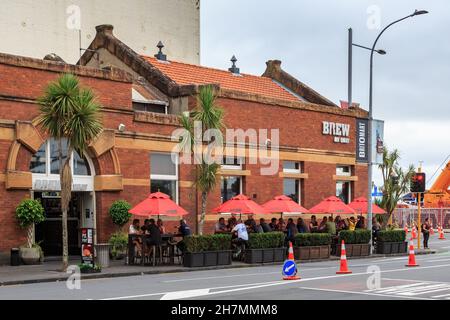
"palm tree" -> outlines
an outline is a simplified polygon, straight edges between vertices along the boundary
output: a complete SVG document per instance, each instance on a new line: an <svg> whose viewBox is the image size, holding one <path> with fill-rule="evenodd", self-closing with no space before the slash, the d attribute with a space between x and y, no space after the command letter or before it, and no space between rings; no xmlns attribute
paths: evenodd
<svg viewBox="0 0 450 320"><path fill-rule="evenodd" d="M188 115L182 115L180 118L181 125L189 134L187 139L181 139L180 144L182 151L186 146L190 146L190 151L196 159L195 178L195 185L201 193L201 216L198 225L198 233L202 234L206 214L207 200L208 194L213 191L217 183L218 172L220 168L220 164L213 162L207 161L194 150L196 143L203 143L195 140L194 129L194 122L201 122L202 128L202 138L209 129L221 130L225 127L223 122L224 112L222 108L217 105L217 96L212 86L205 86L200 89L197 99L197 107ZM214 141L220 146L222 141ZM216 139L221 139L221 137L215 136Z"/></svg>
<svg viewBox="0 0 450 320"><path fill-rule="evenodd" d="M72 193L72 171L70 165L72 152L76 151L81 156L82 156L89 142L95 139L102 130L102 124L100 118L100 110L101 106L95 101L95 97L93 93L90 89L80 88L79 81L77 77L71 74L63 74L56 81L49 84L45 90L44 94L39 100L40 110L40 114L38 118L38 124L52 137L58 140L59 148L58 156L59 160L59 168L61 191L63 264L62 268L65 272L68 266L68 241L67 218L68 209ZM67 142L67 155L63 164L63 140Z"/></svg>
<svg viewBox="0 0 450 320"><path fill-rule="evenodd" d="M383 181L383 195L380 206L385 209L387 213L383 222L383 227L385 228L391 216L402 196L409 191L410 183L415 171L414 165L410 165L405 171L399 165L400 156L399 151L396 149L389 153L388 148L384 148L383 155L383 162L379 165L379 169L382 171Z"/></svg>

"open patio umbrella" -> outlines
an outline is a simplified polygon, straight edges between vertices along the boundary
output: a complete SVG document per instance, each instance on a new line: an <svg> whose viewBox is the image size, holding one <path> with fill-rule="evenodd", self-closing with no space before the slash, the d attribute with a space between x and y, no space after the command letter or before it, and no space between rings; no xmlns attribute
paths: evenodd
<svg viewBox="0 0 450 320"><path fill-rule="evenodd" d="M284 213L309 213L309 211L308 210L297 203L291 198L287 196L283 195L279 196L278 196L262 205L263 208L272 213L281 213L282 216L283 214Z"/></svg>
<svg viewBox="0 0 450 320"><path fill-rule="evenodd" d="M271 213L258 204L250 199L250 198L242 194L240 194L225 202L218 207L212 210L212 212L217 213L229 213L242 215L243 214L269 214Z"/></svg>
<svg viewBox="0 0 450 320"><path fill-rule="evenodd" d="M138 216L143 216L147 217L152 216L167 216L174 217L186 215L189 213L181 207L177 205L174 201L172 201L168 195L160 192L156 192L149 195L145 200L141 202L130 210L128 211L131 213Z"/></svg>
<svg viewBox="0 0 450 320"><path fill-rule="evenodd" d="M309 213L316 214L337 214L335 215L344 214L356 214L357 212L353 209L344 203L342 200L335 196L332 196L325 199L315 206L310 209L309 208Z"/></svg>
<svg viewBox="0 0 450 320"><path fill-rule="evenodd" d="M362 215L363 214L367 214L368 200L364 197L359 197L350 203L348 206L355 210L358 213ZM372 204L372 213L375 214L384 214L387 212L375 204Z"/></svg>

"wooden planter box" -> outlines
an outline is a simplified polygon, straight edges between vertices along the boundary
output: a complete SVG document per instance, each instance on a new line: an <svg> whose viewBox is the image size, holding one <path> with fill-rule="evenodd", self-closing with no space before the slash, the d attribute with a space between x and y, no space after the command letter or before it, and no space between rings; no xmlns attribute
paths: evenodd
<svg viewBox="0 0 450 320"><path fill-rule="evenodd" d="M231 264L231 257L232 251L210 251L208 252L203 252L193 253L185 252L183 258L183 267L203 267L208 266L227 265Z"/></svg>
<svg viewBox="0 0 450 320"><path fill-rule="evenodd" d="M251 264L263 263L280 262L285 260L285 256L286 248L269 248L265 249L247 249L245 253L245 262Z"/></svg>
<svg viewBox="0 0 450 320"><path fill-rule="evenodd" d="M296 260L305 260L324 259L328 259L330 256L330 245L326 245L328 246L315 246L295 247L294 250L294 255Z"/></svg>
<svg viewBox="0 0 450 320"><path fill-rule="evenodd" d="M391 254L406 253L407 251L407 242L386 242L378 241L377 244L377 251L375 251L379 254Z"/></svg>
<svg viewBox="0 0 450 320"><path fill-rule="evenodd" d="M346 251L346 255L347 257L358 256L366 256L370 255L370 248L369 244L345 244ZM341 246L340 244L336 246L336 256L340 256L341 254Z"/></svg>

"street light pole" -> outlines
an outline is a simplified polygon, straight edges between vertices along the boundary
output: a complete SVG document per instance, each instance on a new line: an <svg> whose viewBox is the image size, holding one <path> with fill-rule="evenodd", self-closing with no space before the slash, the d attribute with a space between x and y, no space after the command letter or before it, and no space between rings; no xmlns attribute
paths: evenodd
<svg viewBox="0 0 450 320"><path fill-rule="evenodd" d="M393 22L388 25L380 32L375 40L371 49L370 60L370 70L369 93L369 116L368 133L369 137L368 142L368 182L368 218L368 229L372 231L372 216L373 218L372 209L372 186L373 176L372 141L372 132L373 110L373 60L374 52L376 52L375 47L378 41L381 36L387 29L393 25L411 17L428 13L428 11L422 10L415 10L414 13Z"/></svg>

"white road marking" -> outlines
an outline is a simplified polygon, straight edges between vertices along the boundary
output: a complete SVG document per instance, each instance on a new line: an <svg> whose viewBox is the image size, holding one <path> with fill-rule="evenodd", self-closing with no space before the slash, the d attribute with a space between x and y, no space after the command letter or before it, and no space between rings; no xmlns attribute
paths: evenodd
<svg viewBox="0 0 450 320"><path fill-rule="evenodd" d="M240 285L228 286L234 289L211 292L214 289L225 288L227 287L207 288L211 291L207 294L202 295L213 295L233 292L247 290L255 289L272 286L286 284L291 284L299 282L303 282L319 280L338 278L351 277L364 275L371 274L367 272L360 272L362 273L357 273L340 275L336 275L316 277L290 281L278 281L270 283L264 283L260 284L251 283ZM407 271L425 269L432 269L437 268L446 267L450 266L450 264L444 264L444 265L422 266L424 267L406 268L406 267L399 269L381 270L380 273L407 272ZM107 300L112 300L129 299L135 297L146 297L145 293L144 295L109 298ZM147 296L153 296L158 294L152 293ZM161 294L167 294L170 292L158 293Z"/></svg>
<svg viewBox="0 0 450 320"><path fill-rule="evenodd" d="M450 296L450 294L444 294L442 295L432 296L432 298L437 298L437 299L446 297Z"/></svg>
<svg viewBox="0 0 450 320"><path fill-rule="evenodd" d="M298 287L301 289L332 292L342 293L355 294L364 295L379 296L388 298L389 297L393 297L403 299L413 299L428 300L432 300L434 299L428 298L417 297L399 296L386 294L382 294L367 292L349 291L345 290L329 289L316 288L310 287Z"/></svg>
<svg viewBox="0 0 450 320"><path fill-rule="evenodd" d="M210 289L197 289L193 290L189 290L173 292L169 292L159 299L161 300L173 300L189 298L198 297L206 295L209 293Z"/></svg>
<svg viewBox="0 0 450 320"><path fill-rule="evenodd" d="M446 259L434 260L428 260L428 262L439 262L446 261L450 261L450 258Z"/></svg>

